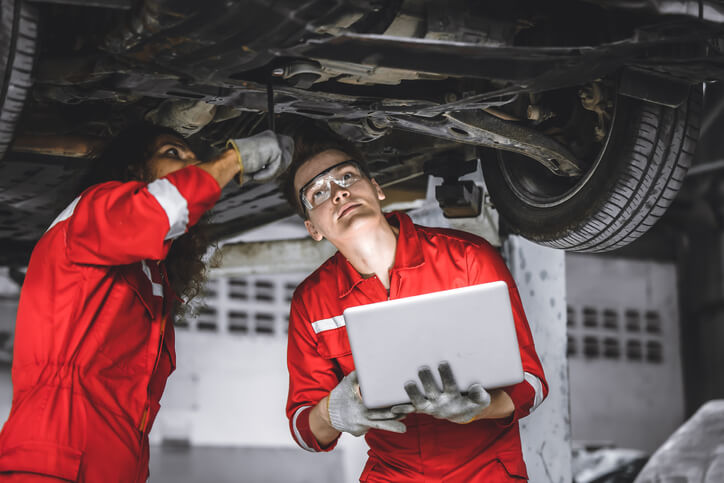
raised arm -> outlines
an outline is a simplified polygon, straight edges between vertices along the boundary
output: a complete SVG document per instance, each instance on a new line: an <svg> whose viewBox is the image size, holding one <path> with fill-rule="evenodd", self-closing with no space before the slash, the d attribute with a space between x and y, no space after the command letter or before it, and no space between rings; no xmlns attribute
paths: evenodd
<svg viewBox="0 0 724 483"><path fill-rule="evenodd" d="M64 215L69 221L57 228L53 226L64 219L57 219L49 230L65 229L65 241L68 258L75 263L101 265L123 265L146 259L164 259L172 241L183 234L219 199L220 186L210 174L196 166L189 166L150 183L134 182L110 182L92 187L84 192Z"/></svg>

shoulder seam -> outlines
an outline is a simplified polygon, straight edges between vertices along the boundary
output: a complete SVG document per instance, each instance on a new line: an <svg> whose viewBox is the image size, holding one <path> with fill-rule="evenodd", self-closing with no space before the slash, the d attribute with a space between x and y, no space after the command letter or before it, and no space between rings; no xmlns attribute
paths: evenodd
<svg viewBox="0 0 724 483"><path fill-rule="evenodd" d="M440 236L455 240L468 245L476 245L479 241L491 246L489 242L480 236L470 233L460 231L453 228L439 228L416 225L417 230L437 236ZM461 233L461 235L457 235L456 233ZM469 237L474 237L474 239L468 238Z"/></svg>

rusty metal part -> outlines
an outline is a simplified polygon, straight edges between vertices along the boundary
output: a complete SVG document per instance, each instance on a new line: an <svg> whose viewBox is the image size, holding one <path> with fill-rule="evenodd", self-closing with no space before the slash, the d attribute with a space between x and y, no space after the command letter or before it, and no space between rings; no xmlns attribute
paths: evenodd
<svg viewBox="0 0 724 483"><path fill-rule="evenodd" d="M271 74L275 77L280 77L286 80L291 85L302 88L309 88L313 83L325 81L329 79L322 70L318 62L311 61L295 61L287 64L283 67L274 69Z"/></svg>
<svg viewBox="0 0 724 483"><path fill-rule="evenodd" d="M201 101L197 101L185 99L167 99L156 108L146 114L145 119L155 124L172 128L184 136L189 136L198 132L213 120L218 106Z"/></svg>
<svg viewBox="0 0 724 483"><path fill-rule="evenodd" d="M528 120L534 121L534 123L540 123L556 116L556 113L544 107L539 105L532 104L527 107L526 115Z"/></svg>
<svg viewBox="0 0 724 483"><path fill-rule="evenodd" d="M228 270L233 270L235 274L244 273L248 274L261 273L279 273L302 272L314 270L337 250L329 243L319 243L309 238L299 239L225 244L220 250L220 255L217 260L218 266L212 267L219 271Z"/></svg>
<svg viewBox="0 0 724 483"><path fill-rule="evenodd" d="M531 128L504 121L481 111L465 111L449 113L432 119L399 115L386 117L392 127L421 133L440 138L449 139L463 143L489 147L502 150L516 152L536 160L556 175L563 176L578 176L582 174L582 170L576 157L569 150L553 139Z"/></svg>
<svg viewBox="0 0 724 483"><path fill-rule="evenodd" d="M51 135L47 136L17 136L10 150L16 152L32 153L51 156L55 156L75 158L88 158L97 155L105 145L106 139L86 136L68 136Z"/></svg>
<svg viewBox="0 0 724 483"><path fill-rule="evenodd" d="M521 121L518 117L495 108L486 108L482 110L500 119L508 121Z"/></svg>
<svg viewBox="0 0 724 483"><path fill-rule="evenodd" d="M358 142L370 142L384 136L389 132L389 128L383 125L379 126L375 124L374 119L365 118L355 122L346 122L330 121L328 124L330 128L339 134L351 140Z"/></svg>
<svg viewBox="0 0 724 483"><path fill-rule="evenodd" d="M597 142L601 142L605 138L608 124L610 123L611 117L610 111L614 105L606 98L604 90L601 87L599 82L592 82L579 91L579 95L583 108L597 114L598 118L597 124L594 128L594 137Z"/></svg>

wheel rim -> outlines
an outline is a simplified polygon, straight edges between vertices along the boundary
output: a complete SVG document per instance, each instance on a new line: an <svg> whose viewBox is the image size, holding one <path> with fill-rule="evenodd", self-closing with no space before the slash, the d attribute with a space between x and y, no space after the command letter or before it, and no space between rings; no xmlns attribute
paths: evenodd
<svg viewBox="0 0 724 483"><path fill-rule="evenodd" d="M502 151L497 151L497 162L505 182L518 199L529 206L537 208L550 208L562 205L579 193L599 168L605 153L609 145L618 109L618 98L614 95L614 105L609 126L601 147L587 170L582 176L573 178L554 175L549 170L533 159L517 153ZM503 159L504 155L508 159Z"/></svg>

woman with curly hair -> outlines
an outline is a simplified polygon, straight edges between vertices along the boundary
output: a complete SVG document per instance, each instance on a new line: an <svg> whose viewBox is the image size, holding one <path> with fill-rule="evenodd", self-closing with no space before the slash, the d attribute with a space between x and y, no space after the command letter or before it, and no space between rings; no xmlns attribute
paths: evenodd
<svg viewBox="0 0 724 483"><path fill-rule="evenodd" d="M0 434L0 481L23 481L139 482L148 480L148 437L167 379L175 366L174 333L170 319L181 296L188 299L198 292L204 267L201 258L207 246L194 225L218 200L221 189L234 178L271 181L290 163L291 139L268 132L230 142L231 147L208 162L200 162L183 137L171 129L143 124L129 128L110 143L93 168L94 182L57 217L35 247L26 273L17 315L12 373L13 401L10 415Z"/></svg>

